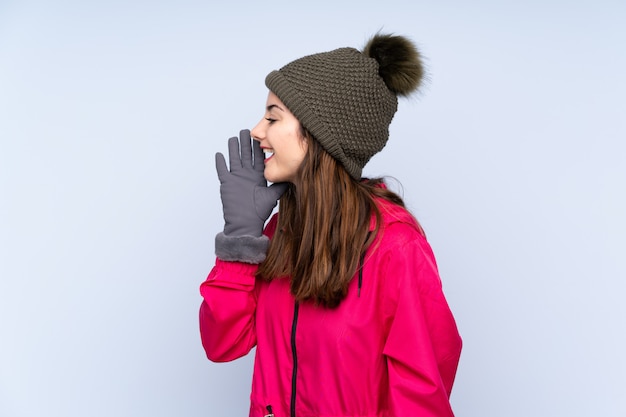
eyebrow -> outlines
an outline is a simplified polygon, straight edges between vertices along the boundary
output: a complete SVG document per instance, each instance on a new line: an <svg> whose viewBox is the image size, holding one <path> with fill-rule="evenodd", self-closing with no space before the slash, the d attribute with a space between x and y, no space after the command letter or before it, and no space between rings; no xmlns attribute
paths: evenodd
<svg viewBox="0 0 626 417"><path fill-rule="evenodd" d="M275 108L276 108L284 112L284 109L283 109L279 106L276 104L271 104L266 107L266 110L269 112Z"/></svg>

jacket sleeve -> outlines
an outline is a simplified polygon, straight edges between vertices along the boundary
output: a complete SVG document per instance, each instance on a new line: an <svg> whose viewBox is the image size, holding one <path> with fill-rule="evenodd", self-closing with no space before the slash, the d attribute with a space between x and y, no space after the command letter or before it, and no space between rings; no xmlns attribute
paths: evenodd
<svg viewBox="0 0 626 417"><path fill-rule="evenodd" d="M415 416L450 417L454 415L450 405L449 398L454 380L460 355L462 343L453 316L445 299L435 261L430 246L423 237L420 236L401 242L386 254L386 288L388 304L386 309L389 315L390 327L383 351L387 360L389 376L389 408L392 416Z"/></svg>
<svg viewBox="0 0 626 417"><path fill-rule="evenodd" d="M255 285L255 272L259 266L245 263L223 261L218 258L207 279L200 285L200 292L203 298L200 308L199 315L200 333L203 346L209 360L216 362L230 361L246 355L256 344L255 321L256 300Z"/></svg>
<svg viewBox="0 0 626 417"><path fill-rule="evenodd" d="M210 272L206 280L200 285L200 292L203 299L199 313L199 320L201 339L208 359L215 362L225 362L239 358L247 354L256 344L256 323L255 319L258 291L255 275L259 265L249 263L221 260L218 255L215 265ZM268 223L263 234L271 240L277 226L278 215L274 214Z"/></svg>

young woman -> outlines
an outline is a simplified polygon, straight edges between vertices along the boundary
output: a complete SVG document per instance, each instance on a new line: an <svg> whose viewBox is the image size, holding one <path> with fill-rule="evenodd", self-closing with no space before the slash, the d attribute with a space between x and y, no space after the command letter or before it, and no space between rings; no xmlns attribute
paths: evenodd
<svg viewBox="0 0 626 417"><path fill-rule="evenodd" d="M383 180L361 178L362 168L387 143L389 126L397 108L397 97L408 95L419 88L423 72L419 52L405 37L377 34L368 42L363 51L347 48L306 56L270 73L265 80L269 90L264 117L252 131L243 130L229 141L229 168L222 154L215 156L225 221L224 231L216 236L216 263L201 288L200 328L203 346L209 359L217 362L238 359L256 346L250 416L336 416L453 416L449 399L461 351L461 340L443 292L433 253L419 224L405 208L400 197L386 188ZM279 199L279 211L265 224Z"/></svg>

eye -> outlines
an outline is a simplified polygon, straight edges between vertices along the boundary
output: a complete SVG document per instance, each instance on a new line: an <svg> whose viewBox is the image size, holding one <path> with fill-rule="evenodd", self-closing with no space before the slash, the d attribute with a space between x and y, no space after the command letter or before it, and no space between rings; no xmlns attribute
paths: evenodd
<svg viewBox="0 0 626 417"><path fill-rule="evenodd" d="M273 119L268 117L264 119L267 120L269 123L270 124L274 123L276 120L277 119Z"/></svg>

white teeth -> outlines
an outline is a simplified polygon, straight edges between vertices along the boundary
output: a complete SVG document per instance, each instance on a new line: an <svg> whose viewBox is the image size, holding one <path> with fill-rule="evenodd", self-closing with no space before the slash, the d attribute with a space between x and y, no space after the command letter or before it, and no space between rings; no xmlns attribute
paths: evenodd
<svg viewBox="0 0 626 417"><path fill-rule="evenodd" d="M273 156L274 152L272 151L265 150L265 157L268 158L272 156Z"/></svg>

